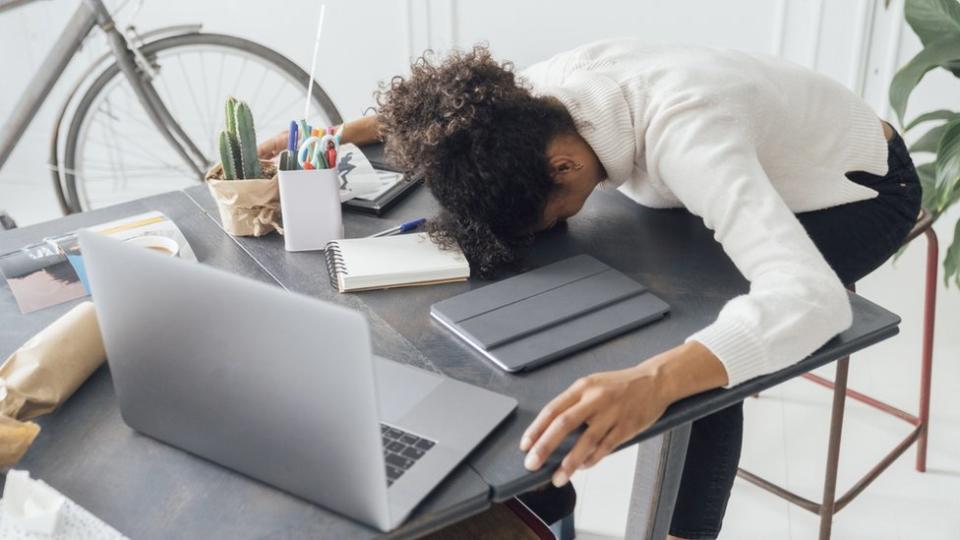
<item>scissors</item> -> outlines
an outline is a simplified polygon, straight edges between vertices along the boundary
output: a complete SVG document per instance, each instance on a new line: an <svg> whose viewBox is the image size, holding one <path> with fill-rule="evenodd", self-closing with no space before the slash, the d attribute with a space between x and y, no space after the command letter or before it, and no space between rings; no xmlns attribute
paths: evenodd
<svg viewBox="0 0 960 540"><path fill-rule="evenodd" d="M309 168L320 169L333 168L334 164L329 163L330 157L334 157L339 149L341 136L338 132L337 134L325 134L321 136L310 136L301 143L298 155L298 162L302 168ZM333 150L332 154L327 150ZM310 166L305 165L309 162ZM332 149L328 148L332 145Z"/></svg>

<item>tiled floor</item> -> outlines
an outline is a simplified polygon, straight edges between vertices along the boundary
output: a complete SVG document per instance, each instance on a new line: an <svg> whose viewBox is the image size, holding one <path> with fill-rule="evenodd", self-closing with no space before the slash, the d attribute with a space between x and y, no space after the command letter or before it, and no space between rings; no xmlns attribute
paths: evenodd
<svg viewBox="0 0 960 540"><path fill-rule="evenodd" d="M956 333L956 314L960 312L960 293L955 288L941 292L933 390L933 414L928 472L921 474L913 470L914 451L909 451L834 520L834 539L960 539L960 362L960 333ZM771 390L746 404L746 431L742 463L752 471L782 483L813 500L820 497L831 393L806 381L794 381ZM919 336L919 269L922 264L922 250L914 247L894 266L889 264L860 283L859 292L904 317L902 334L854 357L851 363L851 386L884 398L910 411L916 407L918 367L916 352ZM598 540L623 537L635 452L627 450L574 478L580 497L576 516L581 539ZM738 480L731 499L721 539L815 539L818 523L815 516ZM844 490L908 432L908 425L852 402L847 409L841 460L840 488ZM22 225L58 217L59 213L45 171L39 166L27 170L10 167L0 178L0 207L7 208ZM35 160L13 159L10 164L44 163L39 151Z"/></svg>

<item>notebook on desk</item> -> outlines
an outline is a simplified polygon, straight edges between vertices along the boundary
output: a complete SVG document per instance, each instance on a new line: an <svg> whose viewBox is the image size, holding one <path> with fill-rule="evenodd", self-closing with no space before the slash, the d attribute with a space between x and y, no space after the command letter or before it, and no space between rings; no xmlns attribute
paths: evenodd
<svg viewBox="0 0 960 540"><path fill-rule="evenodd" d="M470 267L461 251L443 249L431 241L427 233L416 233L391 236L337 240L328 244L325 253L331 284L341 292L348 292L395 287L424 285L462 281L469 277Z"/></svg>
<svg viewBox="0 0 960 540"><path fill-rule="evenodd" d="M590 256L580 255L444 300L431 306L431 316L504 370L513 372L531 369L661 318L669 311L669 306L633 279Z"/></svg>

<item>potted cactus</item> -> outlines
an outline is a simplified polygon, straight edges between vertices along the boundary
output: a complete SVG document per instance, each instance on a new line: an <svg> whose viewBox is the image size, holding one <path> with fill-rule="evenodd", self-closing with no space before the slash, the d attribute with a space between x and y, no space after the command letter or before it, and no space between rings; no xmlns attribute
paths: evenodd
<svg viewBox="0 0 960 540"><path fill-rule="evenodd" d="M250 107L244 102L231 97L225 103L225 128L218 133L216 142L221 161L206 174L209 189L217 203L223 227L228 233L238 236L262 236L276 230L281 232L280 219L279 193L276 175L276 167L272 162L258 159L255 128Z"/></svg>

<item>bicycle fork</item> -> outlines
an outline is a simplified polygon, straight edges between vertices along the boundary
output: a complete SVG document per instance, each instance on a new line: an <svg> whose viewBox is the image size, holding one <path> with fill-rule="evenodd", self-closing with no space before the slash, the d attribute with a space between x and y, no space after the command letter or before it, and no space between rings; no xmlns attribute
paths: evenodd
<svg viewBox="0 0 960 540"><path fill-rule="evenodd" d="M114 54L119 68L129 82L135 94L150 118L161 134L190 168L194 171L202 182L208 162L206 158L176 120L172 116L154 87L150 79L151 68L147 65L139 66L135 60L137 45L128 41L117 29L113 20L100 0L83 0L96 15L97 24L106 35L109 47ZM145 56L141 61L147 63Z"/></svg>

